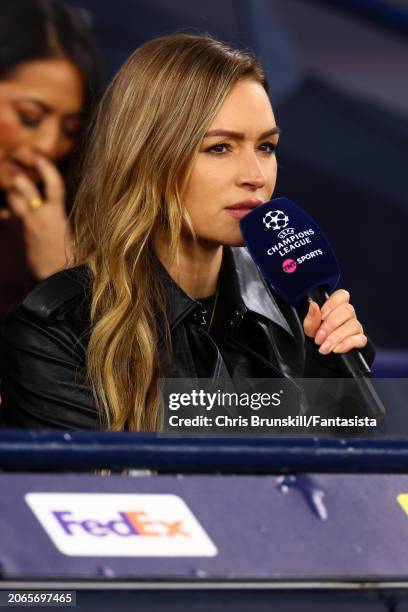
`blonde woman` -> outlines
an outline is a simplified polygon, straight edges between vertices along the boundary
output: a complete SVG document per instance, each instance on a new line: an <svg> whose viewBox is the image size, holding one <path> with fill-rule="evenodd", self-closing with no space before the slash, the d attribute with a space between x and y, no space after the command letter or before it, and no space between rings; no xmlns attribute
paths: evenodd
<svg viewBox="0 0 408 612"><path fill-rule="evenodd" d="M247 377L339 376L330 354L365 347L368 342L345 290L335 291L321 309L312 302L303 321L266 286L243 246L238 220L252 208L272 198L277 170L275 151L280 133L268 98L264 73L253 57L206 36L174 35L149 41L134 52L119 71L104 96L97 117L74 210L75 267L55 275L35 290L6 322L3 340L3 421L7 426L145 431L159 428L161 410L160 377L211 378L218 380Z"/></svg>

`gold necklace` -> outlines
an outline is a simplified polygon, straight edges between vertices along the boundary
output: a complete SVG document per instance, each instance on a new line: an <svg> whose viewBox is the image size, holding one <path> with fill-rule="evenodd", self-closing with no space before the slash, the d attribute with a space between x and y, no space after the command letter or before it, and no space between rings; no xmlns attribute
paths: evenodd
<svg viewBox="0 0 408 612"><path fill-rule="evenodd" d="M212 325L215 313L218 298L219 290L219 283L217 283L217 288L216 292L213 306L210 321L207 329L207 333L209 333Z"/></svg>

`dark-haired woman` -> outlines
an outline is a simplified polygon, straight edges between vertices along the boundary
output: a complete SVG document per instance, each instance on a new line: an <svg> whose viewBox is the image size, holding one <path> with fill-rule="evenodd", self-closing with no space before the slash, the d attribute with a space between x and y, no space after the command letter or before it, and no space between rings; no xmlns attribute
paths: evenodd
<svg viewBox="0 0 408 612"><path fill-rule="evenodd" d="M56 0L3 0L0 4L0 318L41 280L64 267L71 252L70 237L67 230L67 200L70 187L64 176L69 156L78 140L100 88L100 69L98 57L86 17L80 10L69 7Z"/></svg>

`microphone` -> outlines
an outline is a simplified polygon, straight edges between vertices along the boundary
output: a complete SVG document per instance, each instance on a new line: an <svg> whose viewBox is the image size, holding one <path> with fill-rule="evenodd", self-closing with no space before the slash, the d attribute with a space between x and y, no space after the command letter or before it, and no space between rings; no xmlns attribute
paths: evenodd
<svg viewBox="0 0 408 612"><path fill-rule="evenodd" d="M260 271L279 295L287 302L296 307L306 298L311 298L321 307L336 287L340 278L340 268L334 252L326 236L310 215L286 198L280 197L259 206L242 218L240 222L241 231L248 250ZM375 418L385 415L385 409L371 382L367 377L372 373L360 350L353 349L346 354L334 354L345 375L354 379L363 397L368 410L368 416Z"/></svg>

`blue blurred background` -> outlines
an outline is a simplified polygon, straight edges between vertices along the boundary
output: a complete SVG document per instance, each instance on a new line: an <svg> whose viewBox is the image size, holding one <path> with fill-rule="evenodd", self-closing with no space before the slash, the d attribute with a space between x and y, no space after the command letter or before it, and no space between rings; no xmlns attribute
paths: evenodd
<svg viewBox="0 0 408 612"><path fill-rule="evenodd" d="M282 134L278 155L279 175L275 196L285 195L307 209L326 231L338 255L343 273L341 285L350 290L354 304L367 332L379 349L376 370L377 375L408 376L408 326L406 320L406 306L408 295L405 246L408 239L408 201L406 188L408 169L408 7L406 2L371 0L205 0L69 0L89 11L104 59L108 80L133 49L150 38L175 32L207 32L231 43L253 49L266 70L270 86L270 96Z"/></svg>

